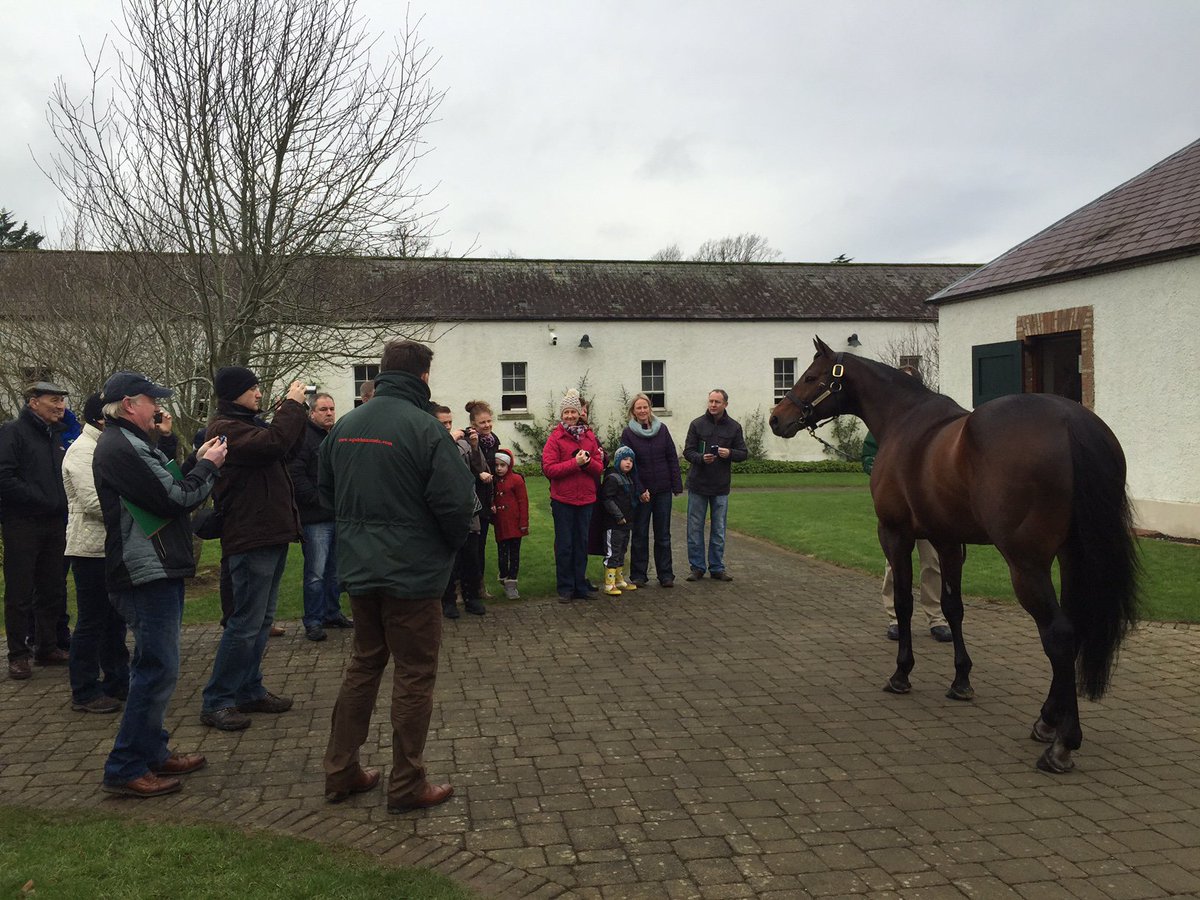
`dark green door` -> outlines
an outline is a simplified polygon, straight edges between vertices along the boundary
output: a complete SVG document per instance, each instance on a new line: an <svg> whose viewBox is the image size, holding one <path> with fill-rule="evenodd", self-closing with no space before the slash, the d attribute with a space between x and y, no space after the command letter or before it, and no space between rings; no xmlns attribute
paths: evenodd
<svg viewBox="0 0 1200 900"><path fill-rule="evenodd" d="M1022 342L1017 340L972 346L973 395L973 406L977 407L983 403L1001 396L1023 393Z"/></svg>

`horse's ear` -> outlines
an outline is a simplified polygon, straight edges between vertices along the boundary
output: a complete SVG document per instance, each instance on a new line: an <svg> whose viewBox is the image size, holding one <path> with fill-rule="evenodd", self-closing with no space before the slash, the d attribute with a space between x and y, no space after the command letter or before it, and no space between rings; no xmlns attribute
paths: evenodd
<svg viewBox="0 0 1200 900"><path fill-rule="evenodd" d="M814 336L814 345L818 353L826 357L833 357L834 353L818 336Z"/></svg>

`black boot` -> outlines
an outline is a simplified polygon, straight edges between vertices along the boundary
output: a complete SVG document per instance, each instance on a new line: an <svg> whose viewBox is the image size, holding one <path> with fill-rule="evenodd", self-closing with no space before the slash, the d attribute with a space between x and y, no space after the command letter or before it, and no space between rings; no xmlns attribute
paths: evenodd
<svg viewBox="0 0 1200 900"><path fill-rule="evenodd" d="M456 602L443 600L442 604L444 617L448 619L456 619L460 617L460 614Z"/></svg>

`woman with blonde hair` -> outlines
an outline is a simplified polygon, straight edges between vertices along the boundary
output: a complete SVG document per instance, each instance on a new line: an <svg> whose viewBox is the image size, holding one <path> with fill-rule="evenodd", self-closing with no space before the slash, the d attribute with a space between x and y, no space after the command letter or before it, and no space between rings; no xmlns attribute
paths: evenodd
<svg viewBox="0 0 1200 900"><path fill-rule="evenodd" d="M630 559L630 581L639 586L647 585L651 524L654 531L654 555L655 573L661 587L672 588L674 583L670 530L672 497L681 494L683 489L678 456L674 442L666 425L654 415L649 397L640 391L632 399L629 409L629 421L621 436L621 443L633 450L640 483L644 489L636 511L631 536Z"/></svg>

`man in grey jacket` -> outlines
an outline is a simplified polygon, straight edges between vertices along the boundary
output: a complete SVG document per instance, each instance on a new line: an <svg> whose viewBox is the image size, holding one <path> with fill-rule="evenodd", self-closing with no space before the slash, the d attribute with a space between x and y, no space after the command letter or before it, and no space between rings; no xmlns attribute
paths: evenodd
<svg viewBox="0 0 1200 900"><path fill-rule="evenodd" d="M135 644L125 711L112 750L105 764L102 788L107 792L143 798L175 792L182 788L178 776L202 768L207 761L200 753L182 754L171 752L163 725L166 709L178 679L184 578L195 574L189 513L210 495L227 452L221 438L210 439L197 450L197 465L183 478L149 439L160 401L173 393L137 372L117 372L105 383L102 395L106 425L94 452L93 471L105 526L106 581L112 599L134 634Z"/></svg>

